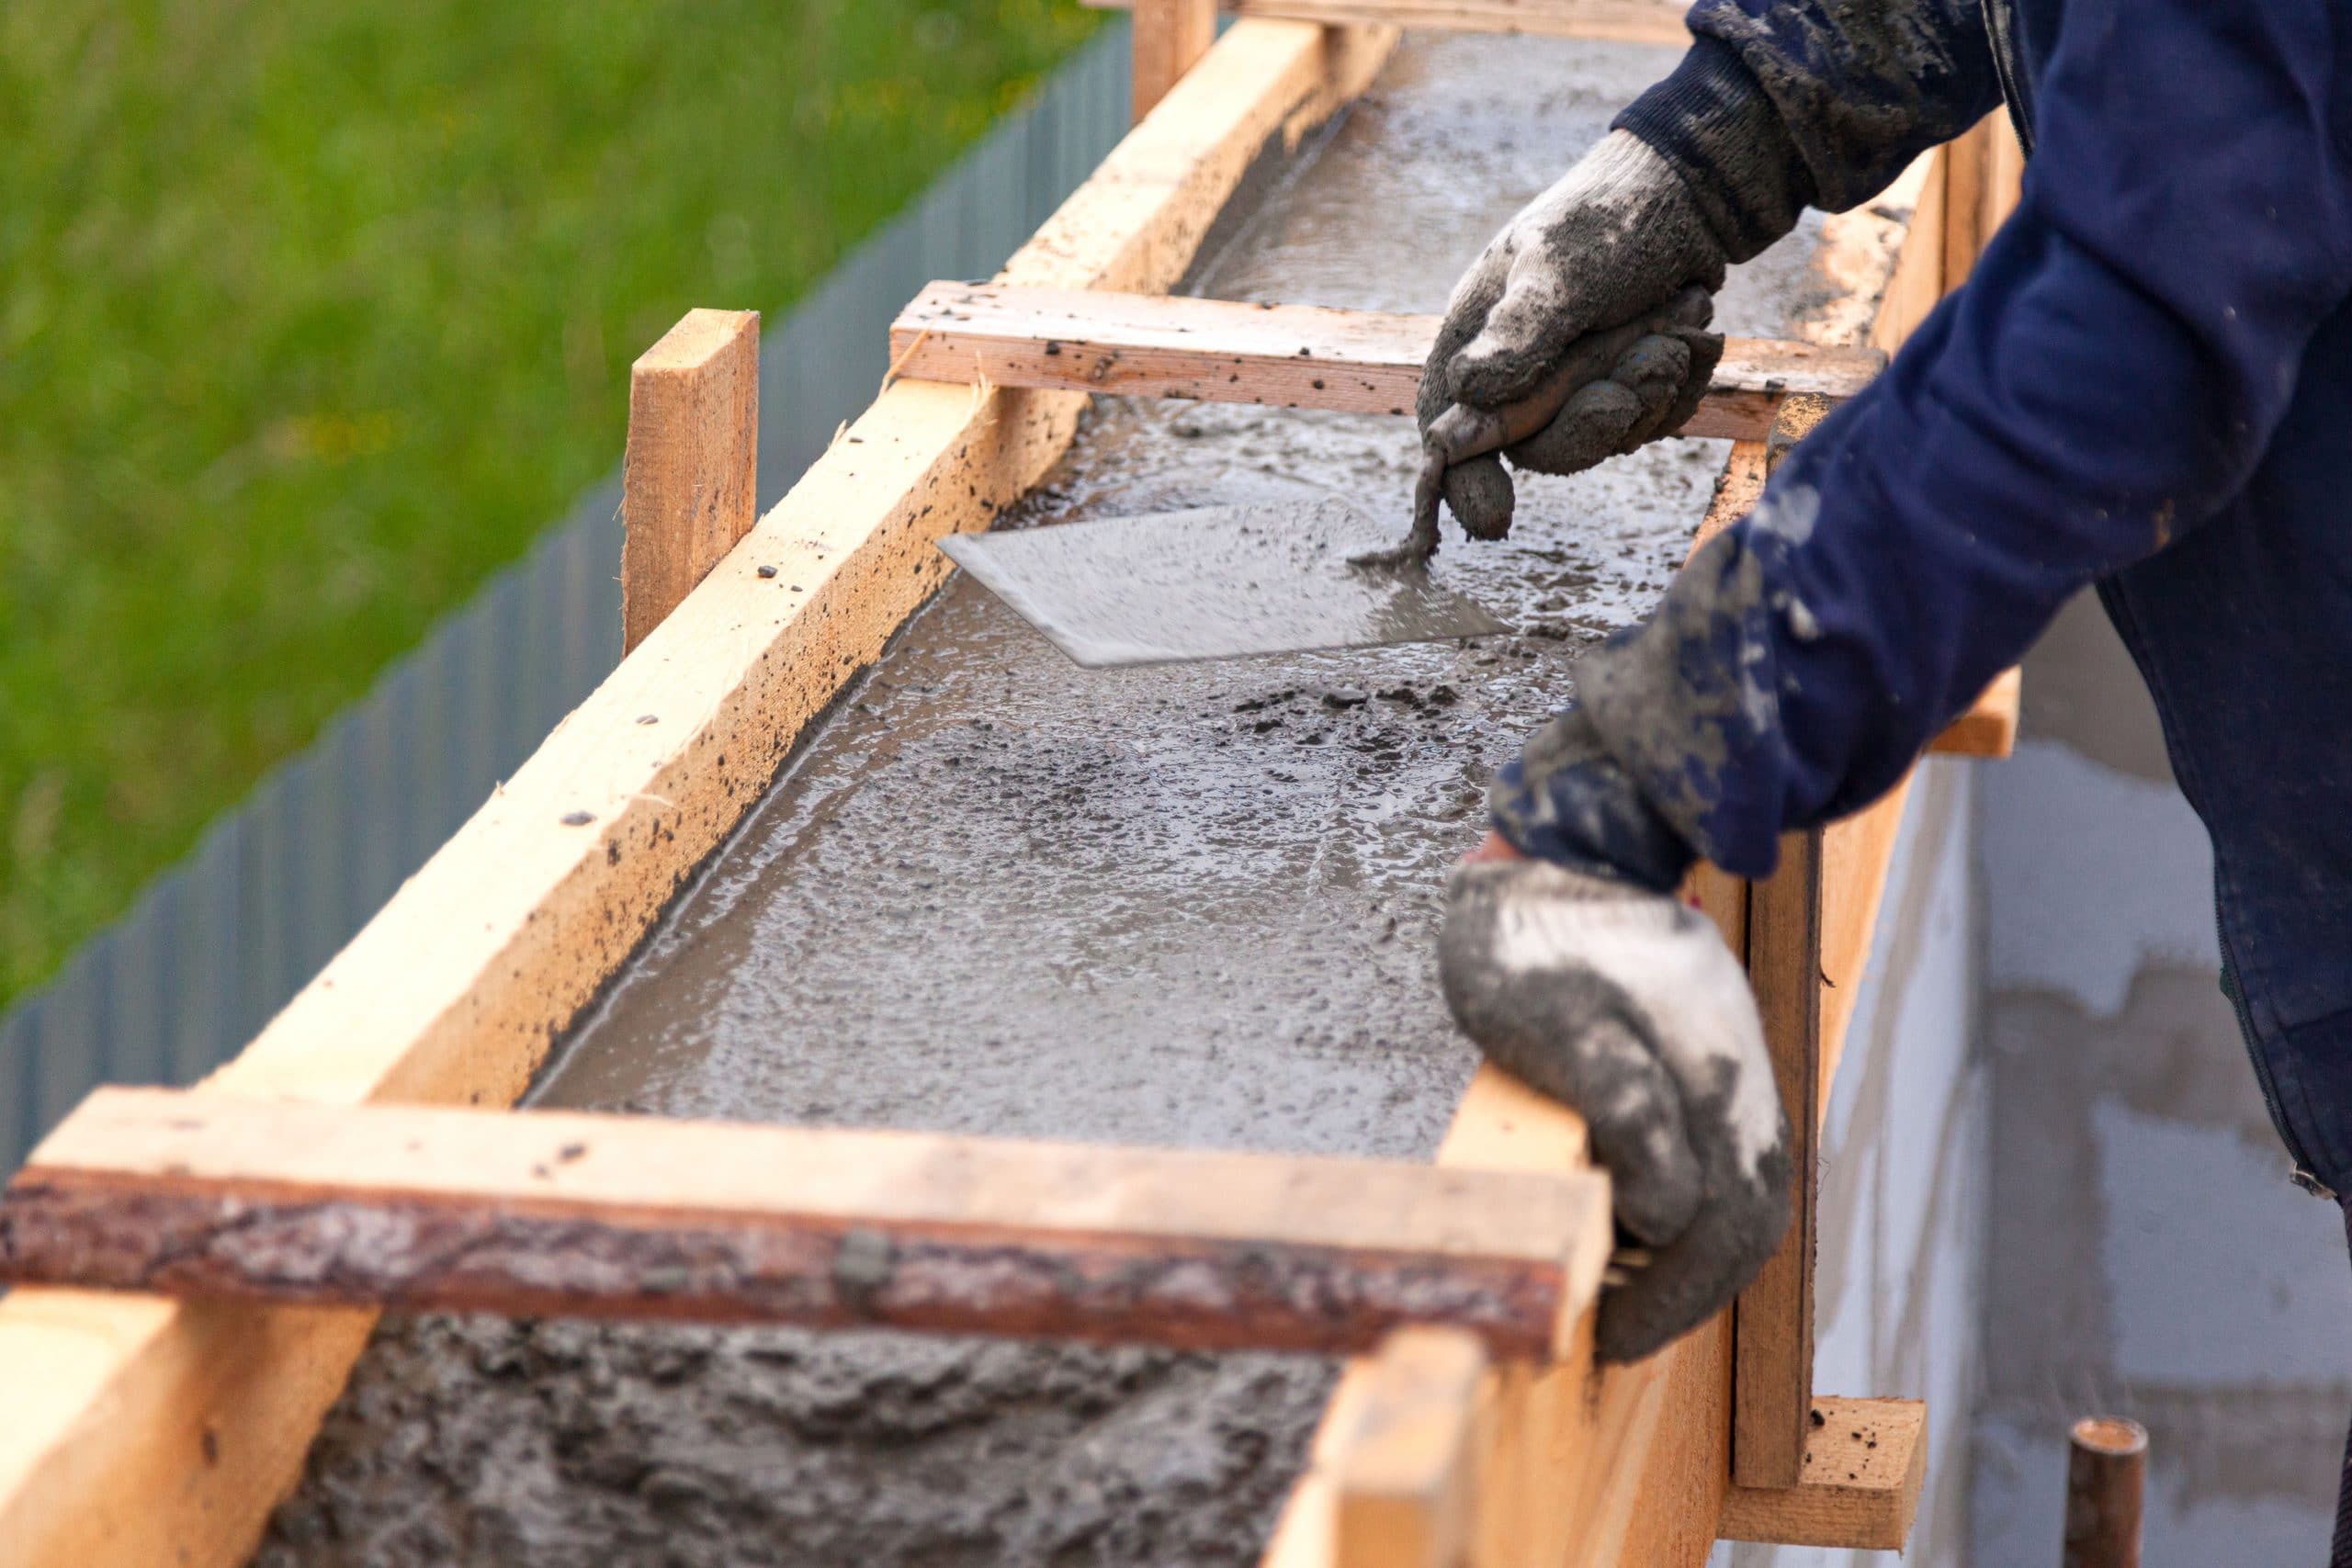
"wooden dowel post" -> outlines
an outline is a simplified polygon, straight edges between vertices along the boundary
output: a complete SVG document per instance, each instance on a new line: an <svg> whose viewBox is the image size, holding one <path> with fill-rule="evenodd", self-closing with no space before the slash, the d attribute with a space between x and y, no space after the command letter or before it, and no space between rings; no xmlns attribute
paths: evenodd
<svg viewBox="0 0 2352 1568"><path fill-rule="evenodd" d="M1818 829L1783 836L1780 867L1772 877L1751 886L1747 922L1747 964L1790 1131L1792 1218L1782 1246L1738 1301L1735 1311L1733 1474L1742 1487L1793 1487L1801 1479L1813 1408L1813 1289L1821 1040L1822 832ZM1784 400L1764 447L1768 473L1830 412L1828 400L1802 393Z"/></svg>
<svg viewBox="0 0 2352 1568"><path fill-rule="evenodd" d="M2137 1568L2141 1561L2143 1505L2148 1435L2139 1423L2122 1418L2093 1417L2075 1422L2071 1433L2063 1568Z"/></svg>
<svg viewBox="0 0 2352 1568"><path fill-rule="evenodd" d="M625 652L636 649L750 529L756 517L759 314L698 309L690 312L632 366L624 488L623 615Z"/></svg>
<svg viewBox="0 0 2352 1568"><path fill-rule="evenodd" d="M1133 66L1132 80L1132 117L1139 123L1193 64L1204 55L1216 39L1217 0L1136 0L1132 17Z"/></svg>

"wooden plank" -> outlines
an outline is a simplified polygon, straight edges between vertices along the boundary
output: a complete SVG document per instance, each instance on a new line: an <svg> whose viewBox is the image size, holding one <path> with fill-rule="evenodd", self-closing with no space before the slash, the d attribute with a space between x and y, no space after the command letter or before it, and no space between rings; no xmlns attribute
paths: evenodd
<svg viewBox="0 0 2352 1568"><path fill-rule="evenodd" d="M1734 1311L1733 1479L1743 1486L1786 1487L1799 1481L1812 1404L1815 1231L1817 1192L1818 1105L1822 1103L1822 933L1825 834L1820 829L1782 835L1780 867L1770 878L1751 885L1748 903L1747 966L1789 1125L1792 1215L1782 1245L1736 1302ZM1829 413L1827 400L1804 394L1785 400L1763 445L1768 476Z"/></svg>
<svg viewBox="0 0 2352 1568"><path fill-rule="evenodd" d="M1991 116L1944 146L1942 163L1945 184L1942 291L1949 293L1963 285L1989 232L1987 186Z"/></svg>
<svg viewBox="0 0 2352 1568"><path fill-rule="evenodd" d="M633 364L624 476L623 619L625 650L635 649L752 528L756 517L759 316L755 311L692 310Z"/></svg>
<svg viewBox="0 0 2352 1568"><path fill-rule="evenodd" d="M1331 1461L1336 1494L1336 1562L1339 1568L1462 1568L1468 1561L1475 1524L1475 1497L1482 1445L1482 1394L1488 1369L1485 1349L1476 1337L1454 1329L1416 1327L1391 1334L1374 1359L1364 1395L1351 1410L1347 1440Z"/></svg>
<svg viewBox="0 0 2352 1568"><path fill-rule="evenodd" d="M1781 1490L1735 1486L1725 1498L1720 1533L1731 1540L1889 1551L1904 1550L1924 1483L1928 1449L1925 1404L1912 1400L1822 1398L1816 1400L1802 1472L1796 1485Z"/></svg>
<svg viewBox="0 0 2352 1568"><path fill-rule="evenodd" d="M1444 1325L1497 1357L1547 1359L1594 1299L1613 1235L1606 1179L1588 1172L1490 1173L1401 1163L447 1108L321 1106L154 1089L99 1089L45 1140L0 1199L0 1281L410 1310L910 1329L1222 1349L1363 1352L1405 1324Z"/></svg>
<svg viewBox="0 0 2352 1568"><path fill-rule="evenodd" d="M1436 316L935 281L912 300L891 328L891 356L900 375L915 378L1395 415L1409 413L1441 319ZM1763 438L1782 396L1805 392L1842 399L1864 388L1885 362L1878 352L1790 341L1730 338L1705 400L1681 434L1748 440Z"/></svg>
<svg viewBox="0 0 2352 1568"><path fill-rule="evenodd" d="M552 1040L632 950L675 889L756 797L802 728L940 581L936 535L984 526L1046 468L1071 438L1081 399L909 382L888 389L725 560L215 1082L231 1092L345 1103L374 1100L506 1104L521 1090ZM243 1309L25 1288L0 1299L0 1385L9 1389L10 1420L0 1424L0 1568L99 1568L164 1562L209 1568L243 1562L371 1329L373 1314L351 1309ZM1229 195L1267 150L1294 145L1372 79L1395 34L1250 20L1235 26L1007 266L1007 280L1059 288L1166 288L1181 276Z"/></svg>
<svg viewBox="0 0 2352 1568"><path fill-rule="evenodd" d="M1680 19L1686 8L1679 0L1224 0L1223 9L1243 17L1277 17L1329 23L1381 24L1417 29L1576 37L1687 48L1691 37ZM1102 9L1128 9L1136 0L1084 0L1085 5Z"/></svg>
<svg viewBox="0 0 2352 1568"><path fill-rule="evenodd" d="M1939 752L1998 759L2012 755L2018 733L2021 698L2021 671L2015 666L1996 676L1970 707L1953 719L1930 749Z"/></svg>
<svg viewBox="0 0 2352 1568"><path fill-rule="evenodd" d="M1817 1122L1804 1111L1820 1103L1820 1060L1822 833L1816 830L1784 835L1780 866L1772 877L1750 886L1747 971L1763 1021L1783 1106L1790 1115L1792 1214L1787 1238L1736 1303L1734 1478L1741 1485L1779 1487L1797 1484L1812 1395L1813 1303Z"/></svg>
<svg viewBox="0 0 2352 1568"><path fill-rule="evenodd" d="M1815 1075L1815 1124L1817 1129L1825 1120L1855 1007L1872 947L1888 873L1915 773L1908 773L1891 791L1863 810L1826 827L1821 832L1821 896L1819 953L1818 1066Z"/></svg>
<svg viewBox="0 0 2352 1568"><path fill-rule="evenodd" d="M1189 69L1205 54L1216 39L1216 0L1135 0L1132 26L1132 118L1139 124Z"/></svg>

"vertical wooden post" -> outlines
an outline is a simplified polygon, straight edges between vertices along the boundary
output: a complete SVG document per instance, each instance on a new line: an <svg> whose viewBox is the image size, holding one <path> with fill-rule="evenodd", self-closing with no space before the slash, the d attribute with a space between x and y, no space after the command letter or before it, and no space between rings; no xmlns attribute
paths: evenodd
<svg viewBox="0 0 2352 1568"><path fill-rule="evenodd" d="M1748 976L1759 1008L1791 1134L1792 1220L1782 1246L1736 1303L1734 1325L1733 1477L1743 1487L1793 1487L1801 1475L1812 1410L1813 1304L1820 1058L1823 835L1819 829L1783 837L1779 871L1766 881L1751 885L1747 924ZM1768 474L1830 411L1827 400L1802 394L1784 399L1764 448Z"/></svg>
<svg viewBox="0 0 2352 1568"><path fill-rule="evenodd" d="M1217 0L1135 0L1131 20L1133 51L1132 118L1139 123L1192 65L1205 54L1216 39Z"/></svg>
<svg viewBox="0 0 2352 1568"><path fill-rule="evenodd" d="M1962 285L1971 271L1988 231L1984 225L1988 204L1985 198L1989 143L1993 126L1990 117L1944 146L1941 162L1945 182L1942 291L1949 292Z"/></svg>
<svg viewBox="0 0 2352 1568"><path fill-rule="evenodd" d="M759 314L695 309L633 365L624 480L623 607L625 651L634 649L740 540L755 521Z"/></svg>
<svg viewBox="0 0 2352 1568"><path fill-rule="evenodd" d="M1373 1362L1373 1373L1333 1466L1336 1494L1333 1568L1465 1568L1476 1536L1475 1509L1487 1360L1476 1338L1457 1329L1418 1327L1392 1332Z"/></svg>
<svg viewBox="0 0 2352 1568"><path fill-rule="evenodd" d="M2076 1422L2071 1432L2063 1568L2140 1568L2142 1543L2142 1517L2148 1433L2137 1423L2127 1419L2093 1417Z"/></svg>
<svg viewBox="0 0 2352 1568"><path fill-rule="evenodd" d="M1997 110L1943 148L1942 162L1944 184L1942 291L1949 292L1963 285L1982 250L2018 200L2022 176L2023 154L2005 110Z"/></svg>

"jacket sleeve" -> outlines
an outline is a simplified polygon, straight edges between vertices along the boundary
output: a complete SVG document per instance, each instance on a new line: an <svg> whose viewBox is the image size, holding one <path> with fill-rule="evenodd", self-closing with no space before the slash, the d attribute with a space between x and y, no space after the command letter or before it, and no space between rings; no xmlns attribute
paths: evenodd
<svg viewBox="0 0 2352 1568"><path fill-rule="evenodd" d="M1890 786L1941 726L2026 648L2075 590L2155 552L2231 501L2255 470L2292 398L2306 342L2352 289L2352 224L2336 73L2352 51L2324 0L2074 0L2037 83L2037 146L2019 205L1958 294L1943 302L1878 383L1833 414L1782 466L1754 514L1694 558L1651 622L1589 655L1577 671L1579 707L1645 798L1698 852L1739 874L1765 874L1775 863L1777 834L1855 810ZM1498 788L1498 825L1563 814L1534 797L1575 784L1520 764Z"/></svg>
<svg viewBox="0 0 2352 1568"><path fill-rule="evenodd" d="M1883 190L1919 153L1960 134L2001 103L2000 83L1978 0L1698 0L1686 17L1695 42L1675 72L1635 101L1613 122L1656 148L1682 173L1736 261L1747 259L1784 233L1807 205L1845 211Z"/></svg>

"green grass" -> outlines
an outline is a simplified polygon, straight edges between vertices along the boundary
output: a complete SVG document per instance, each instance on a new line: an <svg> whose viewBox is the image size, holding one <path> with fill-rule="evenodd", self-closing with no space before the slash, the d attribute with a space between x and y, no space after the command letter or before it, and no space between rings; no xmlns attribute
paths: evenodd
<svg viewBox="0 0 2352 1568"><path fill-rule="evenodd" d="M1013 102L1091 28L1072 0L567 0L562 4L0 0L0 1001L39 981L242 794L616 461L625 428L627 365L691 305L771 309L791 299Z"/></svg>

